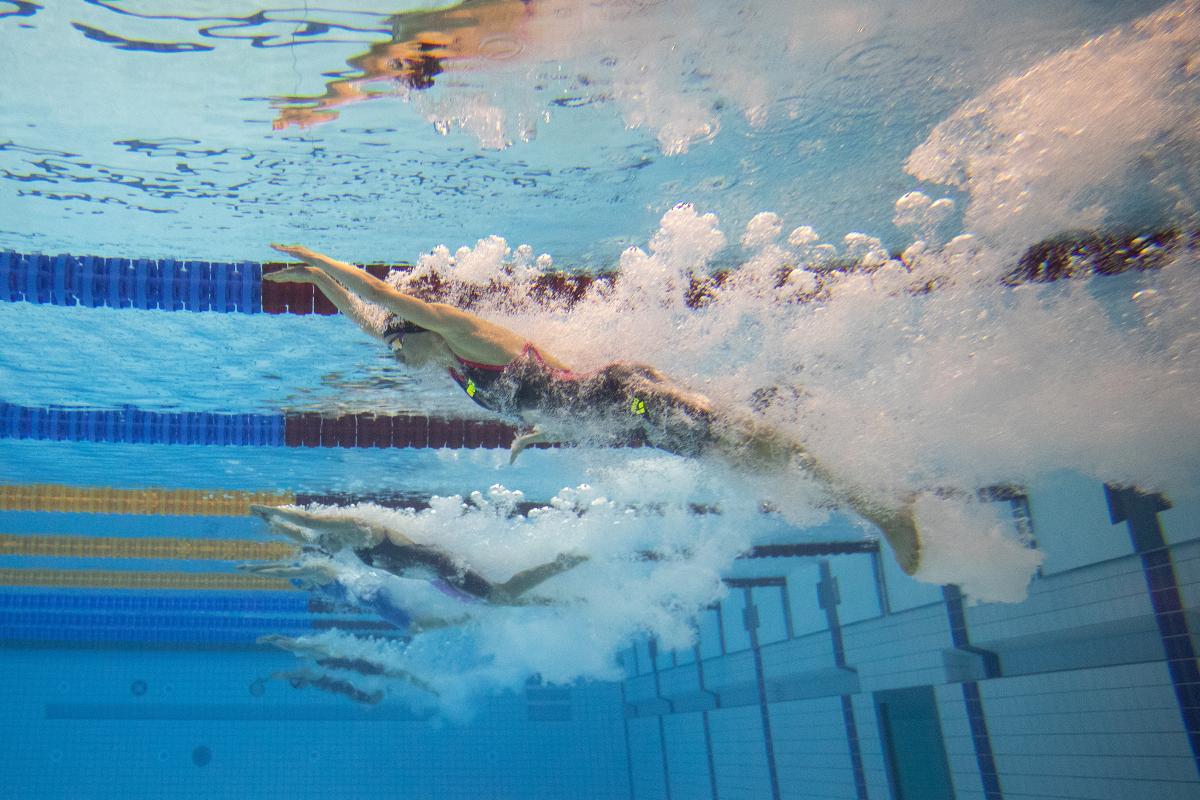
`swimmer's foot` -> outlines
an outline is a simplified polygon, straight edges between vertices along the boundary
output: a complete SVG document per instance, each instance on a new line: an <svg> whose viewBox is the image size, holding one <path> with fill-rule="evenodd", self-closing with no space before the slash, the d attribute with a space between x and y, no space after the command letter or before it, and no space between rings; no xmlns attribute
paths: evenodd
<svg viewBox="0 0 1200 800"><path fill-rule="evenodd" d="M904 508L897 510L886 510L873 511L868 515L864 515L880 529L891 548L898 564L907 575L914 575L921 567L921 543L911 508Z"/></svg>
<svg viewBox="0 0 1200 800"><path fill-rule="evenodd" d="M510 465L514 463L520 454L526 449L532 445L549 442L550 440L547 434L536 427L529 432L516 436L510 446Z"/></svg>

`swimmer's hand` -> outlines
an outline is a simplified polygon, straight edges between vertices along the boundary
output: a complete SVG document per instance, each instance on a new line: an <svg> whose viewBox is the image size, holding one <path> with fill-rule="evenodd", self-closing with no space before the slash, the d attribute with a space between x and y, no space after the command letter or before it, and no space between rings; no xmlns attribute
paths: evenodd
<svg viewBox="0 0 1200 800"><path fill-rule="evenodd" d="M543 443L550 440L546 434L535 427L531 432L515 437L510 447L510 465L515 463L518 456L532 444Z"/></svg>
<svg viewBox="0 0 1200 800"><path fill-rule="evenodd" d="M326 585L337 580L338 571L332 564L315 561L307 561L299 563L284 561L261 563L245 563L237 565L237 569L261 576L300 581L304 585L313 587Z"/></svg>
<svg viewBox="0 0 1200 800"><path fill-rule="evenodd" d="M276 251L302 261L306 261L310 258L316 257L318 254L306 247L299 245L288 245L276 243L271 243L270 247Z"/></svg>
<svg viewBox="0 0 1200 800"><path fill-rule="evenodd" d="M262 274L264 279L272 282L285 283L314 283L322 272L316 268L304 265L289 265L279 270Z"/></svg>

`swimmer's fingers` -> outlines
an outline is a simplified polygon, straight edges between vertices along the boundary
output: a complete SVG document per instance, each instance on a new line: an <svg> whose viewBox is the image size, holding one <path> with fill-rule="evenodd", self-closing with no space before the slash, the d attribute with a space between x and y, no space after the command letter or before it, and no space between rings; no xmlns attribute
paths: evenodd
<svg viewBox="0 0 1200 800"><path fill-rule="evenodd" d="M263 576L276 577L292 577L299 568L295 565L287 564L280 562L259 563L249 562L237 564L237 569L241 571Z"/></svg>
<svg viewBox="0 0 1200 800"><path fill-rule="evenodd" d="M262 278L272 282L283 283L314 283L321 274L320 270L306 265L290 265L276 271L264 273Z"/></svg>
<svg viewBox="0 0 1200 800"><path fill-rule="evenodd" d="M238 569L260 576L291 579L317 580L318 583L327 583L336 576L331 567L323 564L300 564L284 561L261 563L244 563L238 565Z"/></svg>
<svg viewBox="0 0 1200 800"><path fill-rule="evenodd" d="M276 251L300 260L305 260L306 256L310 256L314 254L310 249L300 245L289 245L277 243L271 243L269 246Z"/></svg>
<svg viewBox="0 0 1200 800"><path fill-rule="evenodd" d="M258 637L256 644L269 645L290 651L295 647L296 639L278 634L269 634Z"/></svg>
<svg viewBox="0 0 1200 800"><path fill-rule="evenodd" d="M271 516L275 513L275 507L271 506L256 504L250 504L249 509L250 513L266 521L270 521Z"/></svg>

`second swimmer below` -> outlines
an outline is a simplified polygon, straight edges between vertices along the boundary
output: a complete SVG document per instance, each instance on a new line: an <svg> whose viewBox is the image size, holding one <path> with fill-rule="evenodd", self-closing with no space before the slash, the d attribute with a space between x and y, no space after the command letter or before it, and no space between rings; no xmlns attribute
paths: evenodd
<svg viewBox="0 0 1200 800"><path fill-rule="evenodd" d="M477 404L534 427L513 442L512 459L532 444L551 441L602 444L641 443L686 457L713 456L744 471L771 472L798 467L821 482L834 498L877 526L891 546L901 568L910 575L918 571L921 561L920 541L909 504L887 503L867 497L823 467L796 440L746 415L720 407L702 395L679 388L654 367L618 361L590 372L577 372L539 346L514 331L448 304L428 302L401 292L362 269L299 246L275 244L271 247L302 262L265 275L266 281L312 283L342 312L368 333L388 344L401 362L414 367L441 366ZM381 329L368 310L371 305L385 310L389 322Z"/></svg>

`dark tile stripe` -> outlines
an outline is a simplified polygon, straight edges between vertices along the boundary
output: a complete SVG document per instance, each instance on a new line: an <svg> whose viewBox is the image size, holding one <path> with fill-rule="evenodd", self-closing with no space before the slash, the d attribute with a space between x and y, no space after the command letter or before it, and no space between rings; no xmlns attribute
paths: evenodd
<svg viewBox="0 0 1200 800"><path fill-rule="evenodd" d="M974 680L962 683L962 690L979 770L987 800L1004 800L1002 792L978 685Z"/></svg>
<svg viewBox="0 0 1200 800"><path fill-rule="evenodd" d="M974 646L971 644L967 627L962 593L957 585L949 584L942 587L944 600L949 620L953 645L956 649L979 656L982 660L985 677L990 678L1000 677L1002 673L1000 659L996 652Z"/></svg>
<svg viewBox="0 0 1200 800"><path fill-rule="evenodd" d="M842 695L840 699L847 736L856 792L857 800L868 800L868 796L858 731L850 695Z"/></svg>
<svg viewBox="0 0 1200 800"><path fill-rule="evenodd" d="M1153 611L1162 641L1165 659L1196 768L1200 773L1200 667L1185 614L1174 564L1157 516L1159 512L1171 508L1170 502L1163 495L1144 493L1134 488L1105 485L1112 524L1126 522L1134 550L1140 557Z"/></svg>
<svg viewBox="0 0 1200 800"><path fill-rule="evenodd" d="M743 589L745 596L745 610L743 615L744 625L749 635L751 648L753 654L756 682L760 707L765 749L772 800L780 800L781 796L767 693L763 658L758 637L759 617L752 595L752 587L746 584Z"/></svg>
<svg viewBox="0 0 1200 800"><path fill-rule="evenodd" d="M987 800L1003 800L1003 795L996 767L994 754L978 687L976 681L966 681L961 685L979 771ZM956 649L982 657L985 676L989 678L999 677L1001 673L999 656L994 652L971 645L966 619L962 593L958 586L950 584L943 587L943 596L949 620L953 645Z"/></svg>

